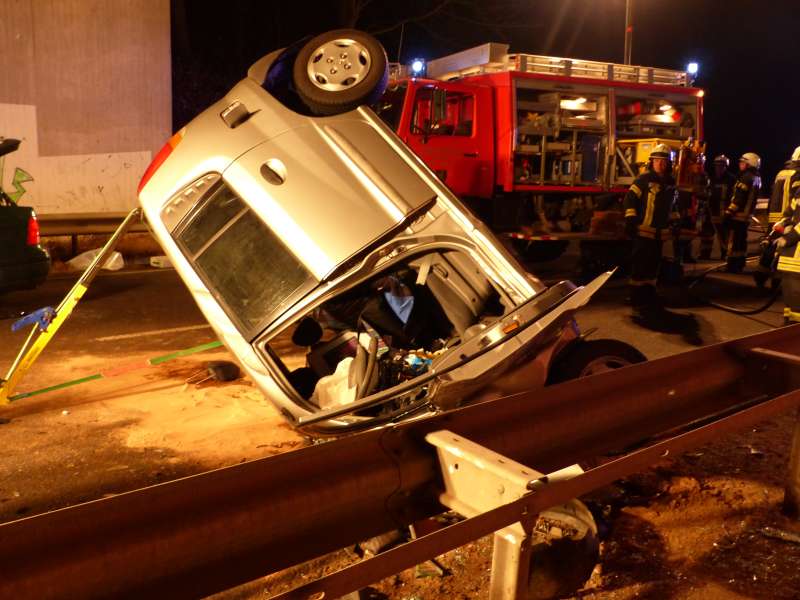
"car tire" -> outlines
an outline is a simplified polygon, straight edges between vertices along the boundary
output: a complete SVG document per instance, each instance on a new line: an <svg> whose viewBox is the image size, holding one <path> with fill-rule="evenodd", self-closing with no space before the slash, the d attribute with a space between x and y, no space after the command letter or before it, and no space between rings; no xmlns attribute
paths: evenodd
<svg viewBox="0 0 800 600"><path fill-rule="evenodd" d="M549 600L573 595L587 583L599 559L599 539L597 525L590 511L581 501L574 499L562 505L556 506L540 513L532 535L531 544L531 559L528 583L528 593L526 597L530 600Z"/></svg>
<svg viewBox="0 0 800 600"><path fill-rule="evenodd" d="M580 339L571 344L557 356L551 365L547 385L559 383L647 361L646 356L630 345L622 341L609 339L586 340Z"/></svg>
<svg viewBox="0 0 800 600"><path fill-rule="evenodd" d="M328 116L350 111L363 104L370 104L378 100L385 90L388 79L388 62L384 48L372 35L356 30L342 29L324 33L313 38L302 47L295 60L293 70L293 79L295 90L302 101L314 114Z"/></svg>
<svg viewBox="0 0 800 600"><path fill-rule="evenodd" d="M538 240L530 241L514 239L513 244L518 255L526 262L546 262L555 260L561 257L566 251L569 245L569 240Z"/></svg>

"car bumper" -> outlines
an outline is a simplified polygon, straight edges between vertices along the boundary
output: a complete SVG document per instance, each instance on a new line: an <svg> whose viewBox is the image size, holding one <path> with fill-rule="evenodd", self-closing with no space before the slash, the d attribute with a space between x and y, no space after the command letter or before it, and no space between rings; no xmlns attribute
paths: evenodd
<svg viewBox="0 0 800 600"><path fill-rule="evenodd" d="M51 264L50 258L46 251L40 248L35 248L28 252L24 258L11 263L0 263L0 292L34 288L43 282L49 272Z"/></svg>

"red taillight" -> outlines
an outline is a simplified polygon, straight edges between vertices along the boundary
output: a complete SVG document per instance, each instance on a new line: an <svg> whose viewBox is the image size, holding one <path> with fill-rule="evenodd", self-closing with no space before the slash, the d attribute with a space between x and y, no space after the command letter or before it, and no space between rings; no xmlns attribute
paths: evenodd
<svg viewBox="0 0 800 600"><path fill-rule="evenodd" d="M33 246L40 244L40 228L38 220L33 213L29 218L27 226L27 244Z"/></svg>
<svg viewBox="0 0 800 600"><path fill-rule="evenodd" d="M163 163L183 138L186 129L182 129L172 136L156 155L144 173L139 183L137 190L137 196L146 184L157 170Z"/></svg>

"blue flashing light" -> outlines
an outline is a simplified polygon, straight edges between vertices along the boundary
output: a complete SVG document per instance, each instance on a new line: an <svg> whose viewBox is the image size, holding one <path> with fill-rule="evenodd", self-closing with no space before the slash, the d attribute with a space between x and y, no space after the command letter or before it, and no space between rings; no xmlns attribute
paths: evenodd
<svg viewBox="0 0 800 600"><path fill-rule="evenodd" d="M699 64L696 62L690 62L687 66L687 73L690 75L695 76L698 74L699 68Z"/></svg>
<svg viewBox="0 0 800 600"><path fill-rule="evenodd" d="M411 63L411 70L413 75L416 76L424 75L426 67L425 61L422 59L414 59Z"/></svg>

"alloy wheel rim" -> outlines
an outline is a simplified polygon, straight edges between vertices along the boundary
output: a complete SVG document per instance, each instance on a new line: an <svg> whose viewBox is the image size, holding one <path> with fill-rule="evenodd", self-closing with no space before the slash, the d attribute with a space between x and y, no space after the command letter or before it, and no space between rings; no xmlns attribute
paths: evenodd
<svg viewBox="0 0 800 600"><path fill-rule="evenodd" d="M352 88L365 78L370 69L371 63L371 56L367 49L355 40L347 38L339 38L327 42L318 47L310 56L307 66L307 73L310 80L316 87L326 91L337 92Z"/></svg>

